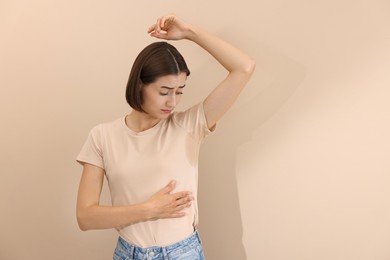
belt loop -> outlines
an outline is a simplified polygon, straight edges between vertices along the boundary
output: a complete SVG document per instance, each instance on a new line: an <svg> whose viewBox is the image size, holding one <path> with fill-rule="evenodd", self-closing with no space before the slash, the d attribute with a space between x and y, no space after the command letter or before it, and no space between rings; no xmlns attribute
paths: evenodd
<svg viewBox="0 0 390 260"><path fill-rule="evenodd" d="M165 260L169 260L169 258L167 252L166 247L162 247L162 251L164 259Z"/></svg>
<svg viewBox="0 0 390 260"><path fill-rule="evenodd" d="M129 254L130 256L130 260L134 260L135 257L134 256L135 246L133 245L131 245Z"/></svg>
<svg viewBox="0 0 390 260"><path fill-rule="evenodd" d="M199 230L194 231L196 232L196 237L200 244L202 244L202 243L199 232L197 231Z"/></svg>

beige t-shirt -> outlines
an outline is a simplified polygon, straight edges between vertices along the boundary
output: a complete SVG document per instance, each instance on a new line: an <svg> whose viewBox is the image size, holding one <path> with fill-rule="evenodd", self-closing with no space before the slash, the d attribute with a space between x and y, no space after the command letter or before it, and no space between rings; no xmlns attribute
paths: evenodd
<svg viewBox="0 0 390 260"><path fill-rule="evenodd" d="M82 149L77 158L77 162L93 164L104 169L110 190L112 202L114 206L143 203L172 180L176 180L176 187L174 191L192 191L195 199L191 206L185 210L186 216L181 218L161 219L137 223L118 229L119 235L129 242L141 247L164 246L175 243L191 235L198 222L197 193L198 165L198 158L200 145L206 136L213 131L208 129L202 103L200 103L183 112L174 112L167 120L161 120L157 125L143 132L135 132L128 128L123 117L112 122L98 125L92 129Z"/></svg>

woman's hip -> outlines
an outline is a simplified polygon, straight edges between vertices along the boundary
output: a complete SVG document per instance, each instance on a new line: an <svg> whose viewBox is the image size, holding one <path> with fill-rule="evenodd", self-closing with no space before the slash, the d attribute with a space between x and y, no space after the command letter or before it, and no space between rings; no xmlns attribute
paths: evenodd
<svg viewBox="0 0 390 260"><path fill-rule="evenodd" d="M117 245L115 250L113 259L116 260L205 260L201 242L199 235L197 230L191 236L183 240L168 246L162 247L156 247L142 248L132 244L119 237Z"/></svg>

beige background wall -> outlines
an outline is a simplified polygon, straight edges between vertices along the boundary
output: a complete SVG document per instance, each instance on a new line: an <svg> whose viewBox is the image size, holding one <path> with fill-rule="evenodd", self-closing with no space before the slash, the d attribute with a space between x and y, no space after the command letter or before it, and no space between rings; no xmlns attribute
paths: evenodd
<svg viewBox="0 0 390 260"><path fill-rule="evenodd" d="M207 258L215 260L241 259L256 260L390 260L390 16L390 1L346 0L314 1L307 0L181 1L98 1L0 0L0 65L1 171L0 194L0 259L110 259L116 242L116 233L112 231L79 232L75 218L75 201L81 168L73 161L90 128L98 123L114 119L129 111L124 99L124 90L131 64L138 52L152 40L146 33L147 27L161 14L172 12L213 32L243 48L257 60L256 74L234 107L220 123L218 132L207 140L203 147L200 165L200 227ZM225 73L213 60L190 42L176 42L177 46L186 58L192 71L187 91L181 109L202 99ZM106 188L103 193L103 203L110 203Z"/></svg>

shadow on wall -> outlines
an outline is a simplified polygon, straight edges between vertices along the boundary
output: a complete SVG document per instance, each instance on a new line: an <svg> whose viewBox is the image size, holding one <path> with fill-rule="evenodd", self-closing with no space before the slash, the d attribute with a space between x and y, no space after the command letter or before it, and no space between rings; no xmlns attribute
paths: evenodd
<svg viewBox="0 0 390 260"><path fill-rule="evenodd" d="M217 132L208 138L203 145L200 156L199 173L199 193L200 229L206 257L210 259L239 260L247 259L245 247L242 240L244 234L239 202L239 192L237 184L236 161L237 149L244 143L250 141L253 132L278 111L294 92L304 79L306 73L304 67L299 63L263 44L257 44L256 53L252 54L256 60L257 66L255 74L244 93L251 92L254 88L255 94L241 105L240 101L228 112L218 126ZM207 63L202 71L209 71ZM255 196L252 206L256 207Z"/></svg>

